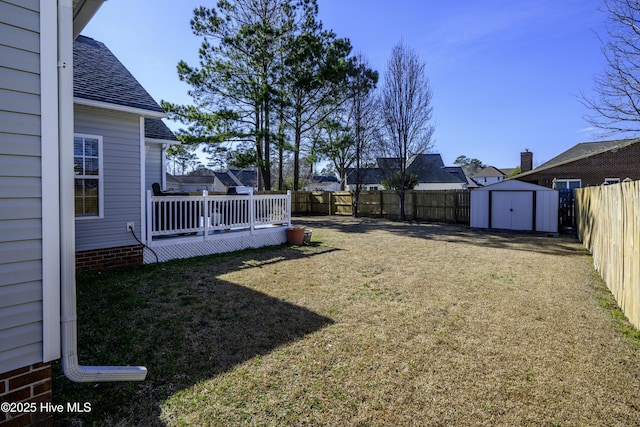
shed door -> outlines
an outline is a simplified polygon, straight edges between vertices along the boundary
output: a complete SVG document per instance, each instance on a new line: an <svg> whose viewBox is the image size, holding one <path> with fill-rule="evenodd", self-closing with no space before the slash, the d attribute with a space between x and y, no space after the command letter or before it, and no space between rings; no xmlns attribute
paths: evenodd
<svg viewBox="0 0 640 427"><path fill-rule="evenodd" d="M517 230L533 230L533 192L529 191L516 192L512 191L493 191L491 198L491 227L495 228Z"/></svg>

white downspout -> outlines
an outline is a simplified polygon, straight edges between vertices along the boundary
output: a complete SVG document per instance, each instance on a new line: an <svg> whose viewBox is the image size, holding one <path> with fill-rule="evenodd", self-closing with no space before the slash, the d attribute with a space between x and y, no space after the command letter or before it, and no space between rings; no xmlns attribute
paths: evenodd
<svg viewBox="0 0 640 427"><path fill-rule="evenodd" d="M73 9L72 0L58 0L58 37L59 131L60 173L60 233L61 277L61 329L62 363L65 374L70 380L79 382L114 381L139 381L146 377L147 371L145 367L127 366L82 366L78 364L77 343L77 325L75 263L75 220L73 191L74 187L73 140L74 131L73 116Z"/></svg>
<svg viewBox="0 0 640 427"><path fill-rule="evenodd" d="M162 144L161 149L161 189L166 189L167 184L166 181L166 151L169 145L167 144Z"/></svg>

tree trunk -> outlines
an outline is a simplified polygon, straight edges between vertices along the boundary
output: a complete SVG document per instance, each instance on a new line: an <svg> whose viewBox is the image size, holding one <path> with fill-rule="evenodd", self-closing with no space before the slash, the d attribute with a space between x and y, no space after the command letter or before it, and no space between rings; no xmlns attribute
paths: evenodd
<svg viewBox="0 0 640 427"><path fill-rule="evenodd" d="M259 191L264 189L264 163L263 165L262 127L261 114L259 105L256 105L255 110L255 141L256 153L257 157L256 161L258 169L258 181L257 185Z"/></svg>
<svg viewBox="0 0 640 427"><path fill-rule="evenodd" d="M266 191L271 191L271 175L270 152L270 103L268 91L265 96L264 105L264 130L263 134L264 142L264 169L265 173L264 180L264 187Z"/></svg>
<svg viewBox="0 0 640 427"><path fill-rule="evenodd" d="M401 191L400 193L399 191L400 203L400 220L403 221L405 220L405 199L406 193L405 191Z"/></svg>
<svg viewBox="0 0 640 427"><path fill-rule="evenodd" d="M294 144L294 168L293 187L294 191L298 191L299 189L300 161L301 134L301 124L300 122L301 120L298 113L296 113L295 129Z"/></svg>
<svg viewBox="0 0 640 427"><path fill-rule="evenodd" d="M283 189L284 191L284 180L283 176L284 172L283 164L284 158L284 148L282 145L278 147L278 163L279 161L278 170L278 190L282 191Z"/></svg>

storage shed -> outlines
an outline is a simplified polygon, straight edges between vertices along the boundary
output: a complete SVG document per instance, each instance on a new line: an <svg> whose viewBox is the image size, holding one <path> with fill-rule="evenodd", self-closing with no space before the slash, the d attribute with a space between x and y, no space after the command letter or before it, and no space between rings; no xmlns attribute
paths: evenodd
<svg viewBox="0 0 640 427"><path fill-rule="evenodd" d="M559 195L557 190L515 180L508 180L476 189L471 192L471 202L470 223L472 228L488 228L545 232L558 232L558 217Z"/></svg>

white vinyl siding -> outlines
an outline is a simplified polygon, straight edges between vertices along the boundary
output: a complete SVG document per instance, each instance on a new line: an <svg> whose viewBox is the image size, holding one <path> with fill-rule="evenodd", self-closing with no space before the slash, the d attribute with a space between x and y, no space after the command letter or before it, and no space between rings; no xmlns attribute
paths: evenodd
<svg viewBox="0 0 640 427"><path fill-rule="evenodd" d="M43 348L42 295L42 205L40 83L40 21L38 0L16 1L0 0L0 373L5 372L42 361Z"/></svg>
<svg viewBox="0 0 640 427"><path fill-rule="evenodd" d="M81 251L113 247L136 245L137 243L131 234L126 229L126 222L135 222L135 230L140 230L141 209L140 144L140 123L138 115L85 107L75 105L75 132L80 134L101 135L103 142L102 155L103 217L98 219L76 219L76 250Z"/></svg>

